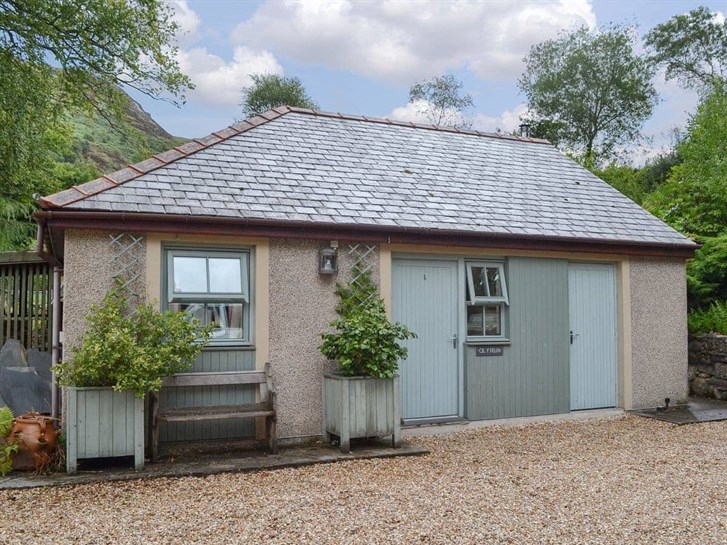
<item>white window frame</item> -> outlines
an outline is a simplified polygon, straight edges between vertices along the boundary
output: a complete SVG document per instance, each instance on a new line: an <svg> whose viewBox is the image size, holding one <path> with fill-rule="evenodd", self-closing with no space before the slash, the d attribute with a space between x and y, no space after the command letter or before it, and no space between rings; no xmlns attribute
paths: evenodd
<svg viewBox="0 0 727 545"><path fill-rule="evenodd" d="M506 325L506 307L509 307L509 301L504 263L503 262L481 261L465 261L466 282L468 286L469 298L466 302L467 307L476 306L482 306L490 304L496 304L500 305L500 335L487 335L484 323L484 313L483 316L483 335L471 336L467 334L467 340L480 341L498 341L507 340ZM472 268L479 267L485 269L497 269L498 271L502 295L498 296L493 296L489 295L489 282L484 283L488 295L484 296L479 296L475 295L474 282ZM467 318L465 315L465 330L467 330Z"/></svg>
<svg viewBox="0 0 727 545"><path fill-rule="evenodd" d="M250 249L208 249L189 247L182 248L174 247L165 247L164 251L166 255L166 264L165 277L166 287L165 308L172 304L179 303L220 304L243 304L243 319L242 338L228 339L217 339L211 338L208 346L213 347L240 346L251 346L252 324L252 303L250 294L251 262ZM205 258L207 270L207 292L174 292L174 257L184 257ZM209 270L209 260L216 258L227 258L240 259L241 292L209 292L210 275Z"/></svg>

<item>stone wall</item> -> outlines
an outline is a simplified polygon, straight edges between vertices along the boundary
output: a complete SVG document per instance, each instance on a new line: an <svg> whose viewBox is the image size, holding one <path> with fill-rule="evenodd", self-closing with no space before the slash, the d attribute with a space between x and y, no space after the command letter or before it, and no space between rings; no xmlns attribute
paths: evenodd
<svg viewBox="0 0 727 545"><path fill-rule="evenodd" d="M690 394L703 397L708 397L727 401L727 336L712 334L689 338L689 369L688 373Z"/></svg>

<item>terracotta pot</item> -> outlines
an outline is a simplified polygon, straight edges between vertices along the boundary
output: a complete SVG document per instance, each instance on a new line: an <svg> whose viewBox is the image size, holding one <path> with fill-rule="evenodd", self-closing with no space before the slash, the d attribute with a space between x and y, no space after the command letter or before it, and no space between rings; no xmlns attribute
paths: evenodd
<svg viewBox="0 0 727 545"><path fill-rule="evenodd" d="M27 412L14 419L9 440L9 444L19 444L19 450L14 455L14 469L33 469L39 472L47 468L51 460L51 456L56 450L59 433L54 426L54 418L34 412Z"/></svg>

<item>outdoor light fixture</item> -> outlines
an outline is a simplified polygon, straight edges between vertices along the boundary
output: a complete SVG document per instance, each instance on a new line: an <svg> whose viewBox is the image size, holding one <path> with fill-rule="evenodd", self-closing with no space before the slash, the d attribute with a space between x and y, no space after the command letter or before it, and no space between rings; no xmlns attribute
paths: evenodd
<svg viewBox="0 0 727 545"><path fill-rule="evenodd" d="M322 275L333 275L337 274L338 267L337 260L337 249L338 245L337 241L331 241L330 248L322 248L319 253L319 273Z"/></svg>

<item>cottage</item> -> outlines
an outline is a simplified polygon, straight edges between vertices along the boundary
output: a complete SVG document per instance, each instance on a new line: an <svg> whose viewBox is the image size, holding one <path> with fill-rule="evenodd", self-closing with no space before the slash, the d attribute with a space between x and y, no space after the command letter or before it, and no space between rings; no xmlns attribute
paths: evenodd
<svg viewBox="0 0 727 545"><path fill-rule="evenodd" d="M157 301L164 308L184 310L218 326L212 342L194 366L196 371L259 370L270 360L278 390L278 432L282 439L321 435L321 376L329 366L316 349L335 309L334 282L348 279L354 260L372 271L392 317L417 333L401 370L402 414L409 423L540 415L603 407L643 408L687 399L687 348L685 263L697 246L541 140L281 107L98 179L41 199L38 219L47 250L62 263L64 274L63 338L66 349L79 340L88 306L99 301L117 274L123 273L133 292ZM172 406L245 402L255 395L246 386L214 386L162 390L161 405ZM232 437L253 432L247 423L221 422L169 425L162 430L162 441Z"/></svg>

